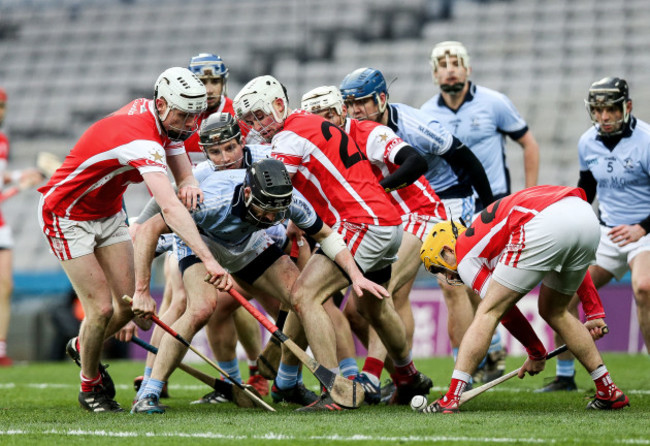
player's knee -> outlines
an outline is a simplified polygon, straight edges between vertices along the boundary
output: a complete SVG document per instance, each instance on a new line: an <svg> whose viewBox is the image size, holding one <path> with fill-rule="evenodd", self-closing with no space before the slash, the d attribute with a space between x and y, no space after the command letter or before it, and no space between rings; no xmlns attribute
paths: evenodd
<svg viewBox="0 0 650 446"><path fill-rule="evenodd" d="M309 308L315 303L315 299L313 295L309 293L305 292L304 288L300 287L294 287L290 294L290 303L293 311L301 317L301 319L305 311L309 311Z"/></svg>
<svg viewBox="0 0 650 446"><path fill-rule="evenodd" d="M103 305L95 305L88 309L84 309L85 311L85 318L89 319L94 320L99 323L105 325L110 320L114 313L114 309L112 303L108 302L110 303Z"/></svg>
<svg viewBox="0 0 650 446"><path fill-rule="evenodd" d="M639 305L650 306L650 275L644 275L646 276L636 278L632 281L632 285L636 300L638 306Z"/></svg>
<svg viewBox="0 0 650 446"><path fill-rule="evenodd" d="M204 301L200 306L196 306L188 310L192 326L198 330L205 325L216 310L216 302Z"/></svg>
<svg viewBox="0 0 650 446"><path fill-rule="evenodd" d="M183 294L175 295L167 311L171 311L176 314L176 318L180 317L186 309L187 303L187 298L184 292Z"/></svg>

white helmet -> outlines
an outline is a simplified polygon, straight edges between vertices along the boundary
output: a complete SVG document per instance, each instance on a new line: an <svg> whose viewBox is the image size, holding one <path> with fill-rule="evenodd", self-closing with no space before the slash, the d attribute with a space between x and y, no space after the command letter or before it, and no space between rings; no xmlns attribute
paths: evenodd
<svg viewBox="0 0 650 446"><path fill-rule="evenodd" d="M322 86L313 89L303 95L301 101L301 109L314 113L333 108L340 115L344 114L342 109L344 102L339 89L334 86Z"/></svg>
<svg viewBox="0 0 650 446"><path fill-rule="evenodd" d="M266 115L272 115L277 123L283 123L288 114L288 100L283 86L278 80L269 75L263 75L255 78L248 82L239 92L235 97L233 101L233 106L237 115L240 120L250 113L260 110ZM282 114L278 114L273 106L273 102L279 98L284 102L284 110Z"/></svg>
<svg viewBox="0 0 650 446"><path fill-rule="evenodd" d="M207 93L204 85L195 74L186 68L180 67L173 67L164 71L158 78L155 85L154 99L163 98L166 100L168 106L164 116L160 116L161 121L165 120L170 110L174 108L187 113L196 114L200 113L206 110L207 106Z"/></svg>
<svg viewBox="0 0 650 446"><path fill-rule="evenodd" d="M465 68L469 70L470 68L470 58L466 49L462 43L457 41L444 41L435 45L431 54L430 61L433 71L437 71L439 59L448 56L456 56L462 63Z"/></svg>

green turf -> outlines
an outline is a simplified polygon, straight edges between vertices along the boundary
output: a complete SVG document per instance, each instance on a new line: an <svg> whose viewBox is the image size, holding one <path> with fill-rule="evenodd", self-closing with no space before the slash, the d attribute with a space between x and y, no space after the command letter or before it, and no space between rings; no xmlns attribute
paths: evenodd
<svg viewBox="0 0 650 446"><path fill-rule="evenodd" d="M341 413L302 414L293 412L296 406L280 405L276 414L254 409L240 409L231 404L205 406L188 404L208 391L208 387L179 371L172 376L170 390L172 398L162 401L171 406L165 415L90 414L80 409L76 401L78 389L78 368L70 362L18 365L0 370L0 444L46 444L77 445L100 444L141 445L150 438L158 445L193 444L231 444L324 445L461 444L650 444L650 357L645 355L606 354L605 359L615 381L630 397L632 407L616 412L589 412L585 410L586 397L594 392L593 384L583 369L578 370L579 392L536 394L531 392L542 385L544 377L528 377L521 381L515 378L465 405L460 415L425 415L412 412L408 407L367 406L358 410ZM126 408L130 408L132 378L142 372L142 364L123 361L113 361L109 370L117 385L119 402ZM434 379L436 388L429 397L430 402L448 383L453 363L448 357L415 361L420 369ZM521 365L522 358L508 358L508 371ZM550 361L543 376L549 377L554 373L555 361ZM316 388L316 381L310 376L305 376L308 387ZM196 367L212 374L210 367L197 363Z"/></svg>

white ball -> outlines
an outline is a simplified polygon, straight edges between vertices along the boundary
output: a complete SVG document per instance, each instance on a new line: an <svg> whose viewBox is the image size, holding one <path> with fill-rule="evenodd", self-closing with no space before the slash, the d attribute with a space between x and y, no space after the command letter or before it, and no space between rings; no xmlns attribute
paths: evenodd
<svg viewBox="0 0 650 446"><path fill-rule="evenodd" d="M412 399L410 403L410 407L415 411L418 412L424 409L427 405L427 400L425 396L421 395L417 395L412 398Z"/></svg>

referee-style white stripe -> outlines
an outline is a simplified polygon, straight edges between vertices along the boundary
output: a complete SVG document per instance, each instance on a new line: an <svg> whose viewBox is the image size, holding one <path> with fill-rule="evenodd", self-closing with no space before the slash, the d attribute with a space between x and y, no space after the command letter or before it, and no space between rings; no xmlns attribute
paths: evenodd
<svg viewBox="0 0 650 446"><path fill-rule="evenodd" d="M185 433L180 432L162 433L148 432L142 433L130 431L80 430L61 430L55 429L39 431L31 430L16 429L14 430L0 430L0 436L7 435L38 435L79 436L128 438L185 438L218 439L234 441L267 440L277 440L284 441L288 440L309 441L320 440L341 442L342 443L363 441L364 442L373 441L385 443L442 443L454 442L465 443L495 443L499 444L520 443L545 444L556 444L555 439L527 437L521 438L500 436L494 437L446 436L400 436L356 435L346 436L340 435L318 436L299 436L282 434L270 432L262 435L243 435L225 434L213 432ZM614 444L627 444L650 445L650 440L644 439L622 439L613 441ZM432 416L422 415L423 419ZM563 438L562 443L566 442Z"/></svg>

